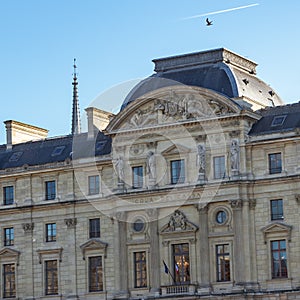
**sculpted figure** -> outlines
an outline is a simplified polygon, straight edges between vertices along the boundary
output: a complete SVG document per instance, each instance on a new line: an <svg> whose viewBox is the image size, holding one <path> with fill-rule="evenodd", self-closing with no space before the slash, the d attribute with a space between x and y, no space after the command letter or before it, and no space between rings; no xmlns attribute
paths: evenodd
<svg viewBox="0 0 300 300"><path fill-rule="evenodd" d="M151 151L150 150L147 156L147 173L150 179L155 179L156 167L155 156L153 152Z"/></svg>
<svg viewBox="0 0 300 300"><path fill-rule="evenodd" d="M205 173L205 146L199 144L197 148L197 164L199 167L199 173Z"/></svg>
<svg viewBox="0 0 300 300"><path fill-rule="evenodd" d="M239 146L237 141L235 140L234 139L231 143L230 155L231 163L231 169L234 170L238 170L239 168Z"/></svg>
<svg viewBox="0 0 300 300"><path fill-rule="evenodd" d="M118 180L118 182L122 182L122 181L124 177L124 164L123 160L121 156L119 156L116 161L115 164L115 168L117 172Z"/></svg>

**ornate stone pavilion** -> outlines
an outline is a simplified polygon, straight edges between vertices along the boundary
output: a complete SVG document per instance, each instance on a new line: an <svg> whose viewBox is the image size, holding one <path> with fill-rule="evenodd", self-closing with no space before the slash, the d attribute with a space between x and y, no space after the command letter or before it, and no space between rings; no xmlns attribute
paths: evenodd
<svg viewBox="0 0 300 300"><path fill-rule="evenodd" d="M275 91L256 76L256 63L225 49L217 49L154 60L155 73L138 84L123 100L120 112L116 115L93 107L87 108L88 132L81 133L78 104L76 71L74 75L73 119L71 135L47 139L47 130L15 121L6 121L7 144L0 146L0 209L1 231L0 240L1 298L24 299L199 299L300 299L300 130L300 103L285 105Z"/></svg>

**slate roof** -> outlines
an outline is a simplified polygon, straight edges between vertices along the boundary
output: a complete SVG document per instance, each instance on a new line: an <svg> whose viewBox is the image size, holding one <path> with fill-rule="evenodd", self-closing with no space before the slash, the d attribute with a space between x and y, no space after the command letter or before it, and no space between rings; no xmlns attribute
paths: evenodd
<svg viewBox="0 0 300 300"><path fill-rule="evenodd" d="M0 145L0 170L11 168L21 167L25 165L31 166L38 165L43 165L58 162L63 162L68 158L72 160L74 158L81 158L93 156L99 156L111 153L111 141L110 137L104 135L100 131L95 140L87 140L87 133L83 133L75 136L70 135L42 140L27 142L13 145L11 150L7 150L5 145Z"/></svg>
<svg viewBox="0 0 300 300"><path fill-rule="evenodd" d="M285 106L268 107L264 109L255 112L259 114L263 117L255 123L249 133L249 135L258 135L274 133L291 131L297 128L300 128L300 102L297 103L284 105ZM276 116L278 121L283 120L283 122L276 125L276 121L274 124L274 119Z"/></svg>
<svg viewBox="0 0 300 300"><path fill-rule="evenodd" d="M154 60L156 73L142 81L127 95L121 107L121 111L130 103L145 94L158 88L181 84L206 88L231 98L236 98L245 97L261 103L265 106L282 105L283 102L270 86L255 76L255 63L228 50L222 48L212 50L170 57ZM228 58L232 57L232 61Z"/></svg>

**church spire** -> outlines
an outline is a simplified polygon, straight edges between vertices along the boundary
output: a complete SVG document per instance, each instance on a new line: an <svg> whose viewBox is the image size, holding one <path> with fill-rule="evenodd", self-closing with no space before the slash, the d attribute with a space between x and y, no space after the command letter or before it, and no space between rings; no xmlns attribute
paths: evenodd
<svg viewBox="0 0 300 300"><path fill-rule="evenodd" d="M72 117L72 129L71 134L73 135L78 134L81 132L80 115L79 104L78 95L77 84L78 86L76 68L77 68L76 64L76 60L74 57L74 63L73 67L74 69L72 86L73 84L73 98Z"/></svg>

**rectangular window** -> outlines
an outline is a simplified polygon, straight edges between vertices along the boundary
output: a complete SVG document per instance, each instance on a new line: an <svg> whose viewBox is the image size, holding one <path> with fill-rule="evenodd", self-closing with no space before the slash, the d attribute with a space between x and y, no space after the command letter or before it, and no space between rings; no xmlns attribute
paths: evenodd
<svg viewBox="0 0 300 300"><path fill-rule="evenodd" d="M96 219L90 219L89 222L89 238L100 238L100 219L98 218L94 218Z"/></svg>
<svg viewBox="0 0 300 300"><path fill-rule="evenodd" d="M103 275L102 258L101 256L98 256L94 257L89 257L89 292L92 292L103 291Z"/></svg>
<svg viewBox="0 0 300 300"><path fill-rule="evenodd" d="M7 186L3 188L3 203L4 205L8 205L13 204L14 200L14 187L12 186Z"/></svg>
<svg viewBox="0 0 300 300"><path fill-rule="evenodd" d="M278 199L276 200L272 200L270 201L271 207L271 220L283 220L283 203L282 199Z"/></svg>
<svg viewBox="0 0 300 300"><path fill-rule="evenodd" d="M132 177L133 175L132 182L133 188L142 188L143 186L143 166L136 166L132 168Z"/></svg>
<svg viewBox="0 0 300 300"><path fill-rule="evenodd" d="M99 194L99 176L97 175L93 176L89 176L88 178L88 181L89 195L94 195Z"/></svg>
<svg viewBox="0 0 300 300"><path fill-rule="evenodd" d="M217 281L221 282L222 281L229 281L231 280L230 273L230 259L229 244L222 244L220 245L216 245L216 269L217 267L216 273Z"/></svg>
<svg viewBox="0 0 300 300"><path fill-rule="evenodd" d="M269 159L269 173L272 174L281 173L282 171L282 164L281 153L273 153L268 155Z"/></svg>
<svg viewBox="0 0 300 300"><path fill-rule="evenodd" d="M136 288L140 288L147 287L147 275L146 256L146 252L144 251L140 251L142 252L135 252L134 255L134 287Z"/></svg>
<svg viewBox="0 0 300 300"><path fill-rule="evenodd" d="M174 275L175 283L183 284L191 282L190 281L190 269L189 248L189 244L187 243L183 243L181 244L177 244L173 245L173 257Z"/></svg>
<svg viewBox="0 0 300 300"><path fill-rule="evenodd" d="M171 184L184 183L185 181L185 163L183 159L179 160L175 160L171 161Z"/></svg>
<svg viewBox="0 0 300 300"><path fill-rule="evenodd" d="M45 184L45 196L46 200L54 200L56 197L56 182L54 181L46 181Z"/></svg>
<svg viewBox="0 0 300 300"><path fill-rule="evenodd" d="M276 241L271 241L271 247L272 267L272 278L286 278L288 277L287 268L286 247L286 241L284 240L278 240Z"/></svg>
<svg viewBox="0 0 300 300"><path fill-rule="evenodd" d="M225 178L226 174L225 165L225 156L215 156L217 157L213 157L213 165L214 175L214 179L220 179Z"/></svg>
<svg viewBox="0 0 300 300"><path fill-rule="evenodd" d="M50 224L46 224L46 242L55 242L56 240L56 223L48 223Z"/></svg>
<svg viewBox="0 0 300 300"><path fill-rule="evenodd" d="M3 298L12 298L16 297L16 281L15 268L15 264L4 264L3 267Z"/></svg>
<svg viewBox="0 0 300 300"><path fill-rule="evenodd" d="M48 295L57 295L58 293L58 277L57 260L48 260L50 261L45 261L45 294Z"/></svg>
<svg viewBox="0 0 300 300"><path fill-rule="evenodd" d="M14 228L12 227L8 228L4 228L4 246L13 246L14 244Z"/></svg>

